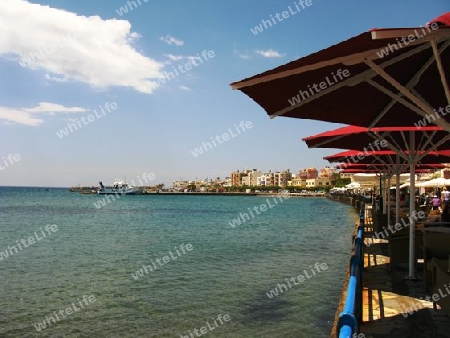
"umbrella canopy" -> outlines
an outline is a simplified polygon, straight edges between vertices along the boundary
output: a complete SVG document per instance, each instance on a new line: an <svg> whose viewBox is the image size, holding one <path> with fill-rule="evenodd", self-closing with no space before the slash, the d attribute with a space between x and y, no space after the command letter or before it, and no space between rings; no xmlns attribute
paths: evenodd
<svg viewBox="0 0 450 338"><path fill-rule="evenodd" d="M343 169L342 173L346 170L371 170L382 171L389 170L392 166L391 164L375 163L370 164L356 163L345 163L341 164L337 164L334 169ZM442 164L417 164L416 167L416 173L418 169L419 170L438 170L446 168L446 166Z"/></svg>
<svg viewBox="0 0 450 338"><path fill-rule="evenodd" d="M438 126L429 126L418 128L414 126L408 127L379 127L369 128L354 126L347 126L304 138L302 140L311 148L332 148L345 149L368 150L381 150L384 148L390 148L390 150L408 150L410 133L412 133L415 140L415 145L416 149L428 149L441 150L450 149L450 136L449 132Z"/></svg>
<svg viewBox="0 0 450 338"><path fill-rule="evenodd" d="M348 189L356 189L360 188L360 184L355 182L353 182L351 183L346 185L345 187Z"/></svg>
<svg viewBox="0 0 450 338"><path fill-rule="evenodd" d="M415 168L419 162L423 164L444 163L449 161L450 150L434 151L415 151L414 140L412 136L410 139L409 149L414 149L411 152L407 151L402 152L398 151L376 151L370 152L364 151L364 153L360 151L348 151L337 154L333 156L324 157L331 162L348 162L353 161L353 163L383 163L396 168L396 200L399 201L399 189L400 191L398 176L401 167L399 162L401 154L408 164L410 173L411 190L414 191L415 187ZM416 279L415 238L415 217L410 218L409 233L409 267L408 278L412 279ZM414 194L410 194L409 206L411 215L415 215L415 198ZM399 223L399 205L397 202L396 207L396 223ZM388 218L390 220L390 208L387 208ZM390 204L390 194L387 194L388 204ZM390 186L390 179L388 179L388 186ZM380 190L381 188L381 180L380 182Z"/></svg>
<svg viewBox="0 0 450 338"><path fill-rule="evenodd" d="M387 150L363 152L356 150L348 150L332 155L324 157L324 159L330 162L344 162L350 164L358 163L361 164L371 164L375 165L384 164L389 164L394 165L395 163L396 153L392 151ZM431 151L422 157L419 164L438 164L450 162L450 150L441 150L439 151ZM345 164L341 164L341 166L345 166Z"/></svg>
<svg viewBox="0 0 450 338"><path fill-rule="evenodd" d="M386 171L382 169L383 168L377 169L376 167L372 169L355 169L357 168L351 169L345 169L340 172L342 173L346 173L350 174L355 173L382 173ZM429 170L423 169L416 169L415 173L429 173ZM408 169L405 168L403 172L406 173L408 172Z"/></svg>
<svg viewBox="0 0 450 338"><path fill-rule="evenodd" d="M450 179L438 178L436 178L431 180L419 183L415 186L420 187L437 187L450 186Z"/></svg>
<svg viewBox="0 0 450 338"><path fill-rule="evenodd" d="M260 74L231 84L232 89L239 89L260 105L271 118L279 116L318 120L369 127L378 126L401 126L424 125L435 123L450 131L450 93L447 74L450 70L450 12L431 21L427 27L376 29L366 32L330 47Z"/></svg>

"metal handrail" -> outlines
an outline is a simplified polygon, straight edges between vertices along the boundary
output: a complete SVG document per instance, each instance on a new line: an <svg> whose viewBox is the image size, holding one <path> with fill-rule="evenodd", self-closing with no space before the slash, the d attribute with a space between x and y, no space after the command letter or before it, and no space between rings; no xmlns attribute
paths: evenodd
<svg viewBox="0 0 450 338"><path fill-rule="evenodd" d="M363 264L364 232L364 227L365 221L364 217L365 213L365 205L363 202L360 213L360 224L354 242L354 247L353 254L350 260L350 272L345 303L343 311L340 313L338 323L338 338L352 338L354 334L359 332L359 324L362 320L362 272Z"/></svg>

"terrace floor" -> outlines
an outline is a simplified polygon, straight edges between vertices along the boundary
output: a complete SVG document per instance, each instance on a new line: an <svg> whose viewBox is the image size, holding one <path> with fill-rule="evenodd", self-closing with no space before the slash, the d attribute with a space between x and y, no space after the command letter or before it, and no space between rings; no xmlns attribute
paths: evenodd
<svg viewBox="0 0 450 338"><path fill-rule="evenodd" d="M372 240L369 227L365 241L369 246L365 248L363 278L363 321L359 331L364 334L364 338L401 337L429 338L434 337L450 337L450 318L443 313L437 304L437 310L433 310L433 303L425 300L426 296L433 296L431 291L425 292L423 278L422 279L423 268L422 264L418 264L418 279L413 281L405 279L408 274L407 266L401 266L391 271L388 244L388 240ZM406 309L410 309L412 314L407 314ZM412 306L418 308L417 312Z"/></svg>

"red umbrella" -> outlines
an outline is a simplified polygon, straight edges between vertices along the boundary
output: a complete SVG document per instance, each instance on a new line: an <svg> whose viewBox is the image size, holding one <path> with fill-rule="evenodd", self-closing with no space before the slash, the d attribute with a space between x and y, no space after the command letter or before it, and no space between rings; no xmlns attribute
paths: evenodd
<svg viewBox="0 0 450 338"><path fill-rule="evenodd" d="M348 164L356 163L365 164L380 164L395 165L397 153L388 150L363 152L356 150L349 150L324 157L324 159L330 162L344 162ZM422 157L419 164L433 164L450 163L450 150L441 150L439 151L433 151ZM409 153L407 150L405 154Z"/></svg>
<svg viewBox="0 0 450 338"><path fill-rule="evenodd" d="M385 171L380 168L379 169L375 167L376 168L368 169L362 169L364 168L356 169L357 168L351 169L344 169L340 172L343 173L353 174L356 173L381 173ZM428 173L431 172L427 169L416 169L415 173ZM408 170L404 168L403 172L407 174Z"/></svg>
<svg viewBox="0 0 450 338"><path fill-rule="evenodd" d="M387 150L386 148L396 151L408 150L409 142L409 134L413 133L415 144L415 149L450 149L450 133L438 126L428 126L420 128L412 127L377 127L370 129L364 127L352 126L347 126L304 138L303 141L307 144L309 148L333 148L346 149L369 150Z"/></svg>
<svg viewBox="0 0 450 338"><path fill-rule="evenodd" d="M356 163L363 164L379 164L381 163L388 166L400 168L400 165L398 152L384 150L380 151L365 151L349 150L323 158L331 162L343 162L351 165ZM418 163L423 164L437 164L450 162L450 150L443 150L439 151L430 151L432 152L422 151L412 152L406 151L399 153L405 158L409 165L410 177L410 186L412 191L414 191L415 171L415 167ZM415 219L412 217L410 225L410 250L409 271L408 278L415 279L415 234ZM410 215L413 215L415 208L415 197L412 193L410 196ZM410 162L407 159L413 156L420 158L419 162ZM396 208L396 223L399 223L399 207L397 203ZM396 198L398 201L399 183L398 178L396 184ZM398 169L396 173L397 178L400 172Z"/></svg>
<svg viewBox="0 0 450 338"><path fill-rule="evenodd" d="M345 163L341 164L335 165L335 169L350 169L375 170L383 171L384 170L389 169L393 166L391 165L387 165L382 163L362 164L364 163ZM418 170L436 170L445 169L446 167L445 165L441 164L420 164L416 166L417 171Z"/></svg>
<svg viewBox="0 0 450 338"><path fill-rule="evenodd" d="M375 29L318 52L244 80L230 84L233 89L239 89L263 107L270 117L282 116L356 125L371 128L375 126L412 126L423 127L429 124L436 124L450 132L450 91L447 75L450 70L450 38L450 12L433 20L425 27L388 29ZM416 150L414 139L410 134L408 148L412 190L414 186L414 166L417 162L417 156L412 152ZM410 226L410 265L409 278L415 278L414 243L414 220ZM415 204L414 196L410 197L410 208L412 213Z"/></svg>
<svg viewBox="0 0 450 338"><path fill-rule="evenodd" d="M279 116L318 120L369 127L378 126L404 126L438 124L450 132L450 92L448 78L450 67L450 12L431 21L427 27L380 29L374 29L320 51L265 72L231 84L232 89L239 89L260 105L271 118Z"/></svg>

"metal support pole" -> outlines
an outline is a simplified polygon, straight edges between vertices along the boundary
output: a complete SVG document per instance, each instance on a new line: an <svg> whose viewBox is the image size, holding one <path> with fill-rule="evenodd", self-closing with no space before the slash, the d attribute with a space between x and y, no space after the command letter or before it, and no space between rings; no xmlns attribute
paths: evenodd
<svg viewBox="0 0 450 338"><path fill-rule="evenodd" d="M395 166L396 182L396 224L399 223L400 223L400 215L399 217L400 211L400 203L399 205L400 197L400 158L398 154L396 154L396 164Z"/></svg>
<svg viewBox="0 0 450 338"><path fill-rule="evenodd" d="M409 163L410 171L410 204L409 217L410 221L409 244L409 273L407 279L416 279L416 268L415 245L415 167L417 158L414 153L415 147L415 142L414 133L410 131L410 137L409 153L410 159Z"/></svg>

